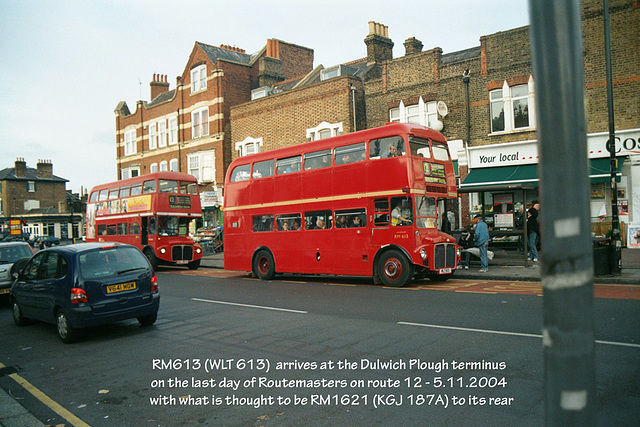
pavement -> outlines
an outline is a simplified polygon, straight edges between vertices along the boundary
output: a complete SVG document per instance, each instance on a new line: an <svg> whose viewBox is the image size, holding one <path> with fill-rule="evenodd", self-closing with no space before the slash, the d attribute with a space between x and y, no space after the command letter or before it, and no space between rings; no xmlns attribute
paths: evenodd
<svg viewBox="0 0 640 427"><path fill-rule="evenodd" d="M483 280L516 281L526 281L541 282L541 270L540 263L527 262L523 253L498 249L493 251L495 256L489 263L489 271L485 273L479 271L480 267L479 259L472 257L471 264L469 270L460 269L455 272L455 279ZM617 275L605 274L594 276L594 284L640 285L640 249L634 249L622 248L622 267L621 274ZM31 414L10 395L4 390L0 388L0 427L19 427L44 426L44 424ZM224 269L224 252L205 255L201 262L201 267L206 268Z"/></svg>
<svg viewBox="0 0 640 427"><path fill-rule="evenodd" d="M526 261L525 254L511 250L491 249L494 253L494 257L489 263L489 271L485 273L480 272L480 259L472 256L469 270L460 269L456 270L454 277L458 279L511 281L526 281L541 282L541 267L539 262ZM603 284L640 285L640 249L622 248L622 265L621 274L617 275L606 274L594 276L594 283ZM205 255L201 262L201 267L224 269L224 252ZM541 254L541 262L545 255Z"/></svg>

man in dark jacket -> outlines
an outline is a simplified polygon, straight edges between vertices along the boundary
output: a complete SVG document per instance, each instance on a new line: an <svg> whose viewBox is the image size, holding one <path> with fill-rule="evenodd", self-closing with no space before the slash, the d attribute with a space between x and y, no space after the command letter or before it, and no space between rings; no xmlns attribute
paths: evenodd
<svg viewBox="0 0 640 427"><path fill-rule="evenodd" d="M527 223L529 254L528 260L531 260L538 263L539 255L537 250L537 246L539 235L538 210L533 207L529 209Z"/></svg>

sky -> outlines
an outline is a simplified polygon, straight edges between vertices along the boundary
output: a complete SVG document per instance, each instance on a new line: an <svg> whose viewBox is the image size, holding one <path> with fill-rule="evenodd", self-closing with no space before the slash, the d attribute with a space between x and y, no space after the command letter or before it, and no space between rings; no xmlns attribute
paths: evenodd
<svg viewBox="0 0 640 427"><path fill-rule="evenodd" d="M272 38L314 49L314 67L321 64L326 67L366 57L364 39L368 33L368 21L375 21L387 26L389 37L394 41L394 58L404 56L403 41L414 36L423 43L425 51L439 46L445 54L478 46L480 37L529 24L527 0L406 0L394 3L387 0L233 0L199 0L178 2L166 0L0 0L0 169L13 167L16 158L21 157L34 169L39 159L52 161L54 175L70 180L65 188L76 193L99 184L116 180L115 106L124 100L133 112L138 99L149 101L149 85L154 73L167 74L171 89L175 88L176 76L181 75L196 41L216 46L223 44L239 47L249 54L257 52Z"/></svg>

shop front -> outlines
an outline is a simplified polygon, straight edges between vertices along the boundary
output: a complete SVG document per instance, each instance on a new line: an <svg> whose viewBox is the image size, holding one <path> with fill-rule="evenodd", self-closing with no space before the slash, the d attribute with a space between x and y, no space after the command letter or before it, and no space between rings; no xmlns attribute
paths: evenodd
<svg viewBox="0 0 640 427"><path fill-rule="evenodd" d="M494 245L502 243L508 247L517 247L524 233L523 229L518 227L517 218L529 207L540 200L538 192L539 183L538 172L539 162L537 140L470 147L460 157L460 167L466 163L467 175L460 178L459 192L468 195L463 199L468 200L468 213L470 219L477 214L484 214L492 231ZM618 209L624 246L640 247L640 128L616 132L617 188ZM608 132L587 135L590 187L590 213L594 237L605 237L611 229L612 191L608 143ZM573 159L566 159L566 167L571 168ZM544 213L544 205L539 212ZM639 203L634 209L635 200Z"/></svg>

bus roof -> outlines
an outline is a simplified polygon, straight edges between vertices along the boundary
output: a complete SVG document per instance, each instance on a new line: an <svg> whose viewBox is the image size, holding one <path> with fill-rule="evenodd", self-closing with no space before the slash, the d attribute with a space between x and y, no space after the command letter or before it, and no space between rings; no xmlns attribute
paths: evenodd
<svg viewBox="0 0 640 427"><path fill-rule="evenodd" d="M327 149L341 145L367 141L396 134L409 134L441 142L446 143L446 140L442 134L432 129L416 124L391 122L393 123L387 123L383 126L345 134L334 137L304 143L240 157L235 159L228 168L227 173L231 172L236 165L241 164L247 164L261 161L263 160L283 158L303 153Z"/></svg>
<svg viewBox="0 0 640 427"><path fill-rule="evenodd" d="M193 176L189 174L178 172L163 171L161 172L151 173L127 179L115 181L108 183L97 185L91 189L90 193L96 191L100 190L120 187L143 182L154 179L159 179L190 182L197 183L197 179Z"/></svg>

